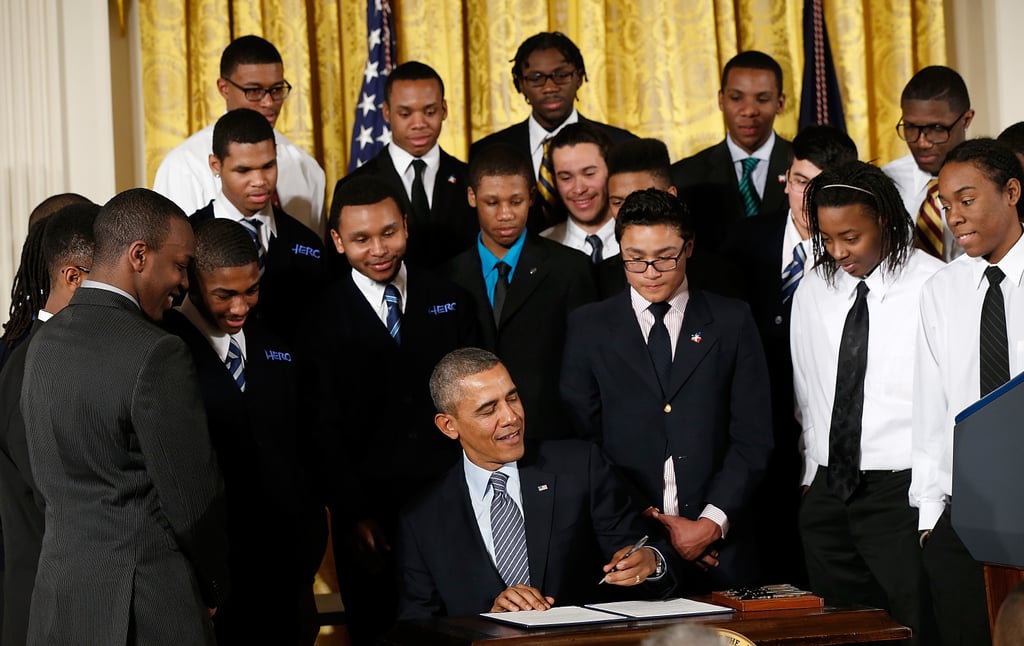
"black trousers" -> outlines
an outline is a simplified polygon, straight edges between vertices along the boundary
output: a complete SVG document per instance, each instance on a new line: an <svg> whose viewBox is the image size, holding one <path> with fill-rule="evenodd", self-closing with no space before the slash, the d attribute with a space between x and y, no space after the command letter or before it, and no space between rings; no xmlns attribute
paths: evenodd
<svg viewBox="0 0 1024 646"><path fill-rule="evenodd" d="M923 550L923 561L929 583L940 636L940 643L944 646L986 646L991 643L983 565L974 559L960 540L951 524L951 508L948 504L935 526Z"/></svg>
<svg viewBox="0 0 1024 646"><path fill-rule="evenodd" d="M932 644L933 629L917 528L918 512L909 506L908 493L911 471L866 471L861 473L861 484L846 502L832 494L827 485L827 469L820 466L800 508L800 530L812 591L831 602L867 605L887 609L898 622L910 627L913 632L912 644Z"/></svg>

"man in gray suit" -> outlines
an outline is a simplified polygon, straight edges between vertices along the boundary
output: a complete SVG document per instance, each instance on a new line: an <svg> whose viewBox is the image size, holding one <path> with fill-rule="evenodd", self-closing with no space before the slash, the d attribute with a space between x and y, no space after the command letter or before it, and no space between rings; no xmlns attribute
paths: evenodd
<svg viewBox="0 0 1024 646"><path fill-rule="evenodd" d="M194 368L184 342L153 324L187 287L187 271L195 244L187 217L170 200L144 189L133 189L115 196L101 209L94 226L96 245L92 272L69 304L34 335L29 347L21 401L33 473L46 504L45 530L29 620L28 644L215 644L210 615L224 593L224 541L220 478L209 439Z"/></svg>

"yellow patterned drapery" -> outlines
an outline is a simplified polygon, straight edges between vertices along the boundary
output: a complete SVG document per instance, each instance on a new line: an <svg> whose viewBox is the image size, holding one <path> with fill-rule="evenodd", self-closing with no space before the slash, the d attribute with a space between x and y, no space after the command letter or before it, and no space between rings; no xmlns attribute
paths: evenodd
<svg viewBox="0 0 1024 646"><path fill-rule="evenodd" d="M449 112L440 145L463 159L472 140L526 118L530 109L512 87L509 60L520 42L537 31L563 30L582 48L590 81L579 92L579 112L667 142L674 160L719 141L725 132L716 100L721 66L740 49L760 49L773 55L784 68L787 107L775 124L780 135L792 138L797 126L802 68L801 2L770 0L553 0L528 4L520 0L393 0L400 61L419 59L435 67L445 80ZM346 171L352 124L366 55L365 3L361 0L147 0L140 5L147 178L150 182L163 156L191 133L213 122L225 107L216 89L220 52L231 38L252 32L277 44L284 60L286 77L295 88L278 121L278 129L324 164L330 187ZM826 15L849 131L865 158L885 162L906 152L894 133L902 87L917 68L946 62L943 0L825 0Z"/></svg>

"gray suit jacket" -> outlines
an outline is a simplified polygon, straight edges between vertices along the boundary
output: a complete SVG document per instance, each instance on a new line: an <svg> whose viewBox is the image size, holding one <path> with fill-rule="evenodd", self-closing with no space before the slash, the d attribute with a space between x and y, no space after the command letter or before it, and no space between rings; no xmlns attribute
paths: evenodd
<svg viewBox="0 0 1024 646"><path fill-rule="evenodd" d="M45 528L29 622L29 644L214 644L207 607L218 604L225 584L223 575L225 538L221 508L221 481L211 447L192 360L183 341L152 324L128 298L103 289L79 288L70 304L35 334L29 347L21 400L32 469L46 505Z"/></svg>

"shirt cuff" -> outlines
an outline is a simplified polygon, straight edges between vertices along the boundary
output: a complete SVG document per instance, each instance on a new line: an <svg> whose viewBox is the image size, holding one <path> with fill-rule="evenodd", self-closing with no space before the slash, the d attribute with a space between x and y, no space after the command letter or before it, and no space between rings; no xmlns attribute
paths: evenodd
<svg viewBox="0 0 1024 646"><path fill-rule="evenodd" d="M926 501L920 503L919 510L919 530L932 530L945 508L945 502Z"/></svg>
<svg viewBox="0 0 1024 646"><path fill-rule="evenodd" d="M645 579L647 581L657 581L662 579L668 572L668 565L661 552L655 547L647 545L645 547L655 552L657 561L662 564L662 571L660 575L656 576L652 574Z"/></svg>
<svg viewBox="0 0 1024 646"><path fill-rule="evenodd" d="M712 504L707 504L706 506L700 515L700 518L707 518L715 522L721 528L721 538L724 539L729 529L729 522L726 513Z"/></svg>

